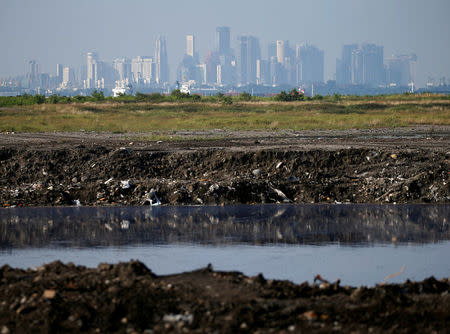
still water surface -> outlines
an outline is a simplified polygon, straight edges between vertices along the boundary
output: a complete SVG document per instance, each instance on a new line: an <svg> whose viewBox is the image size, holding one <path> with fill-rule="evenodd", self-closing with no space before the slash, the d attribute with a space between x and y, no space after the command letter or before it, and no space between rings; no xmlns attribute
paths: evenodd
<svg viewBox="0 0 450 334"><path fill-rule="evenodd" d="M34 267L57 259L91 267L103 262L113 263L137 259L146 264L151 270L160 275L197 269L211 263L216 270L237 270L249 275L263 273L266 278L287 279L297 282L311 281L317 273L330 280L340 278L343 284L358 285L373 285L382 281L388 275L398 271L404 266L403 273L389 282L402 282L407 279L420 280L433 275L438 278L450 277L450 230L447 217L450 217L450 205L266 205L248 206L242 205L221 207L154 207L94 208L90 207L72 208L29 208L0 210L0 265L7 264L13 267Z"/></svg>

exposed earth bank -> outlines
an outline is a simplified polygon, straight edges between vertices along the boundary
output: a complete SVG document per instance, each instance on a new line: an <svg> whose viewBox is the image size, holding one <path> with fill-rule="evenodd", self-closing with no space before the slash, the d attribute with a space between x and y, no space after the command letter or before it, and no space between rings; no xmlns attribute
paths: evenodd
<svg viewBox="0 0 450 334"><path fill-rule="evenodd" d="M0 206L81 205L141 205L158 204L183 205L187 204L292 203L348 202L357 203L450 203L450 127L421 127L414 128L366 130L291 132L235 132L219 131L157 134L168 138L161 141L142 140L143 134L52 133L48 134L0 134Z"/></svg>
<svg viewBox="0 0 450 334"><path fill-rule="evenodd" d="M0 267L0 333L30 332L37 333L76 333L80 332L99 333L157 333L180 332L215 333L301 333L447 333L450 316L450 280L429 278L421 282L409 282L399 285L380 285L374 288L340 286L339 281L329 283L319 279L313 284L296 285L287 281L266 280L263 276L248 277L236 272L217 272L211 268L170 276L156 276L140 262L131 262L114 265L101 264L95 269L54 262L33 270L12 269L8 266Z"/></svg>

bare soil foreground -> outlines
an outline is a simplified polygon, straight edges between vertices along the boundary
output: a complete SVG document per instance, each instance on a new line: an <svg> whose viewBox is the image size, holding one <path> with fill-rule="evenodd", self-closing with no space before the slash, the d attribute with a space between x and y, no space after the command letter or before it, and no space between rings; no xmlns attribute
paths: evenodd
<svg viewBox="0 0 450 334"><path fill-rule="evenodd" d="M0 206L87 205L105 206L116 205L195 204L348 202L359 203L450 203L450 126L422 126L412 128L332 131L237 132L221 131L157 133L163 141L148 140L148 134L48 133L31 134L0 133ZM339 282L329 282L319 277L314 284L296 284L286 281L266 280L263 276L247 277L237 272L218 272L210 268L169 276L156 276L140 262L101 265L94 269L55 262L33 270L12 269L8 266L0 267L0 333L88 332L93 333L156 333L179 332L214 333L333 333L447 333L450 325L450 280L430 278L420 282L378 286L374 288L340 286Z"/></svg>
<svg viewBox="0 0 450 334"><path fill-rule="evenodd" d="M170 276L156 276L140 262L130 262L113 265L101 264L95 269L54 262L33 270L21 270L3 266L0 270L0 333L76 333L80 332L99 333L168 333L172 332L221 333L399 333L447 333L450 322L450 283L449 279L437 280L432 277L421 282L407 282L403 284L381 285L374 288L340 286L339 282L324 282L319 279L313 284L296 285L287 281L266 280L263 276L247 277L237 272L217 272L211 268Z"/></svg>
<svg viewBox="0 0 450 334"><path fill-rule="evenodd" d="M198 204L271 203L351 202L356 203L450 203L450 126L418 126L413 128L378 129L373 130L244 132L220 130L210 130L202 132L170 132L145 134L65 133L0 133L0 206L83 205L145 205L158 203L175 205ZM164 140L148 140L149 136L158 136Z"/></svg>

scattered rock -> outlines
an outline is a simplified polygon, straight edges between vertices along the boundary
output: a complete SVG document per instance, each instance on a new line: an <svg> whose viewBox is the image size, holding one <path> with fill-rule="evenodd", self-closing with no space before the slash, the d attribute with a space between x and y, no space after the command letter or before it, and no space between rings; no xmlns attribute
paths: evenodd
<svg viewBox="0 0 450 334"><path fill-rule="evenodd" d="M42 297L43 295L43 298L47 299L51 299L55 298L56 294L56 291L52 289L49 289L44 291Z"/></svg>
<svg viewBox="0 0 450 334"><path fill-rule="evenodd" d="M183 322L184 323L190 324L193 322L194 318L195 317L191 314L167 314L163 316L163 320L164 322L173 323Z"/></svg>
<svg viewBox="0 0 450 334"><path fill-rule="evenodd" d="M260 169L254 169L252 172L252 174L256 177L258 177L262 175L262 170Z"/></svg>
<svg viewBox="0 0 450 334"><path fill-rule="evenodd" d="M421 282L411 282L357 289L348 286L326 289L306 282L298 285L288 281L266 280L261 277L248 277L238 272L215 271L210 267L186 273L163 276L156 276L142 263L135 261L116 264L101 264L95 269L55 262L45 265L36 271L26 271L5 266L0 267L1 282L0 287L0 314L1 320L0 333L21 332L87 332L92 333L121 332L152 333L170 332L235 333L240 331L251 332L310 332L317 328L326 334L336 329L347 334L358 328L371 328L374 333L396 333L400 327L406 332L432 333L436 328L441 328L450 315L450 300L448 296L450 280L429 278ZM58 286L57 290L47 286ZM36 290L44 293L34 294Z"/></svg>

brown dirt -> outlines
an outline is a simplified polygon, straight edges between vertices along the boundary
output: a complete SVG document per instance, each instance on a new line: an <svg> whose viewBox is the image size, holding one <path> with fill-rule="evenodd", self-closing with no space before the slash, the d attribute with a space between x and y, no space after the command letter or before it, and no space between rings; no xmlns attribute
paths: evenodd
<svg viewBox="0 0 450 334"><path fill-rule="evenodd" d="M143 134L54 133L50 134L0 134L0 206L74 205L78 200L81 205L145 205L161 200L162 204L213 204L282 202L431 203L449 203L450 127L420 127L400 129L298 132L239 132L216 131L192 133L166 133L182 140L159 142L138 140ZM448 333L450 322L450 280L430 278L422 282L378 286L374 288L340 286L339 282L326 282L319 280L314 284L295 284L286 281L266 280L263 276L247 277L237 272L217 272L210 268L169 276L156 276L139 261L110 265L105 264L93 269L55 262L33 270L13 269L7 266L0 267L0 333L46 333L50 332L133 333L192 332L203 333L290 333ZM194 136L200 136L208 140L197 140Z"/></svg>
<svg viewBox="0 0 450 334"><path fill-rule="evenodd" d="M270 203L290 202L295 203L343 202L362 203L450 203L449 175L450 171L450 126L412 128L367 130L282 132L236 132L222 131L157 133L166 136L174 136L178 139L159 142L140 140L145 134L49 133L43 134L0 134L0 206L12 206L73 205L78 202L82 205L144 205L157 202L176 205L197 204Z"/></svg>
<svg viewBox="0 0 450 334"><path fill-rule="evenodd" d="M33 270L21 270L3 266L0 270L0 333L76 333L80 332L99 333L156 333L179 332L214 333L333 333L447 333L450 322L450 279L437 280L432 277L421 282L407 282L403 284L381 285L374 288L340 286L338 281L329 283L318 280L313 284L304 283L297 285L287 281L267 280L262 276L249 277L237 272L218 272L209 267L201 270L171 276L156 276L140 262L131 262L114 265L101 264L95 269L55 262Z"/></svg>

